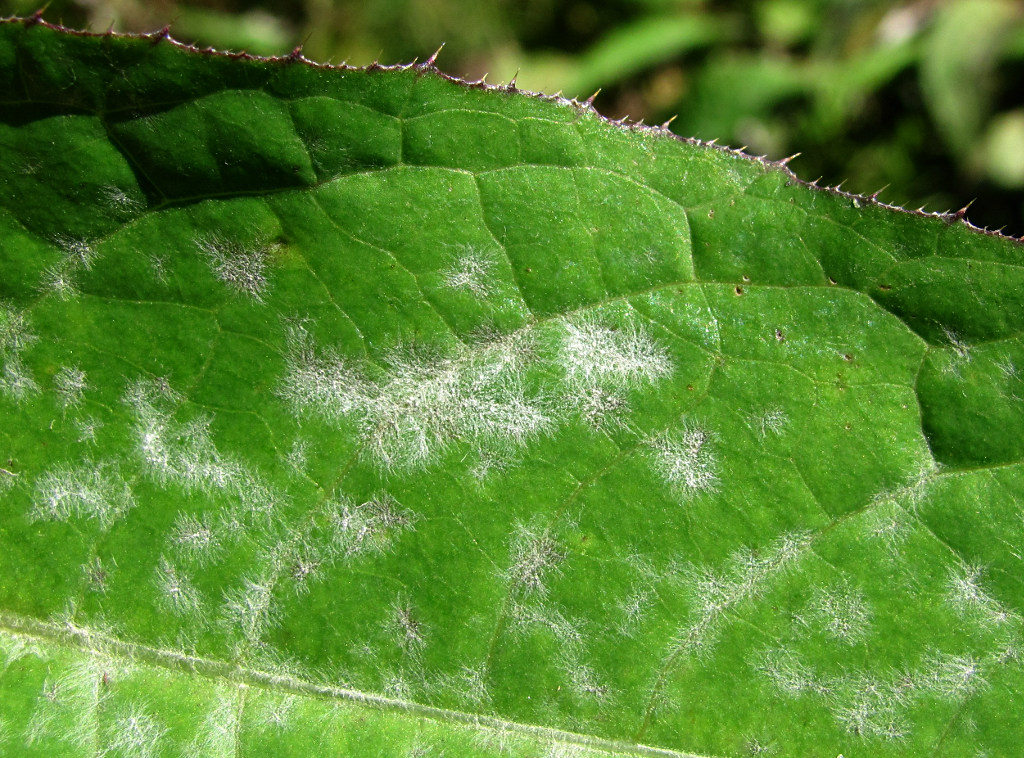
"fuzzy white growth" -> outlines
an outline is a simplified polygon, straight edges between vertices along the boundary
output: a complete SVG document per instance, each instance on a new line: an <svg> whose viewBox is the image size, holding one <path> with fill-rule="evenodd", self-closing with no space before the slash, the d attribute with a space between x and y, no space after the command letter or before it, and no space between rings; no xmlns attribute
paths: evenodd
<svg viewBox="0 0 1024 758"><path fill-rule="evenodd" d="M981 566L973 564L964 564L951 571L947 579L947 602L954 607L961 617L972 619L983 628L992 629L1016 621L1020 621L1019 616L1006 608L982 587L980 581L984 572Z"/></svg>
<svg viewBox="0 0 1024 758"><path fill-rule="evenodd" d="M645 612L651 603L651 594L644 590L636 590L617 605L617 609L620 615L620 620L616 625L616 629L623 637L633 637L637 631L638 626L642 620Z"/></svg>
<svg viewBox="0 0 1024 758"><path fill-rule="evenodd" d="M485 298L493 292L494 288L493 284L495 263L491 257L470 247L465 247L457 257L441 274L444 285L449 288L464 290L480 298Z"/></svg>
<svg viewBox="0 0 1024 758"><path fill-rule="evenodd" d="M54 241L62 250L67 267L72 270L76 269L91 270L98 255L93 243L85 239L57 236Z"/></svg>
<svg viewBox="0 0 1024 758"><path fill-rule="evenodd" d="M232 631L239 630L247 642L254 643L277 622L277 609L274 604L273 593L275 581L269 574L245 578L241 587L233 588L225 592L224 617Z"/></svg>
<svg viewBox="0 0 1024 758"><path fill-rule="evenodd" d="M76 297L80 293L74 276L75 270L65 262L48 267L43 272L39 288L44 294L51 294L61 300L67 301Z"/></svg>
<svg viewBox="0 0 1024 758"><path fill-rule="evenodd" d="M789 697L812 696L822 699L838 723L851 733L859 736L895 740L903 739L910 733L908 711L919 703L932 701L961 702L987 686L981 661L968 654L962 656L928 650L916 667L880 676L863 671L854 671L831 677L821 677L787 650L765 651L753 665L765 674L781 693Z"/></svg>
<svg viewBox="0 0 1024 758"><path fill-rule="evenodd" d="M399 646L408 655L415 656L421 653L426 644L425 629L415 610L407 600L399 599L392 605L389 626L397 638Z"/></svg>
<svg viewBox="0 0 1024 758"><path fill-rule="evenodd" d="M582 388L627 389L643 384L650 384L672 372L673 364L666 350L638 326L630 324L614 328L608 327L587 318L566 323L558 362L564 367L567 380L571 385Z"/></svg>
<svg viewBox="0 0 1024 758"><path fill-rule="evenodd" d="M266 273L267 259L275 247L259 242L250 246L215 235L197 240L197 245L207 258L215 276L230 288L238 293L247 295L260 302L267 287Z"/></svg>
<svg viewBox="0 0 1024 758"><path fill-rule="evenodd" d="M519 523L512 538L511 562L504 575L516 593L525 596L542 596L547 593L546 581L549 575L566 557L558 543L547 530L537 531Z"/></svg>
<svg viewBox="0 0 1024 758"><path fill-rule="evenodd" d="M354 422L369 454L385 469L419 469L431 464L456 444L467 443L479 449L506 449L520 447L550 427L552 422L541 399L527 395L522 379L524 345L521 337L460 350L449 356L427 356L400 350L389 356L389 371L374 381L328 349L318 356L306 332L294 331L288 370L279 392L299 415L310 414L334 423Z"/></svg>
<svg viewBox="0 0 1024 758"><path fill-rule="evenodd" d="M715 491L718 484L717 461L713 451L713 438L710 432L701 427L684 426L681 430L669 432L654 439L651 443L651 456L653 467L665 482L685 499L690 499L700 494Z"/></svg>
<svg viewBox="0 0 1024 758"><path fill-rule="evenodd" d="M59 464L46 471L37 479L33 507L28 516L33 520L67 521L73 518L95 518L104 529L120 518L134 506L134 497L128 484L115 469L108 465L86 462L76 467L66 464Z"/></svg>
<svg viewBox="0 0 1024 758"><path fill-rule="evenodd" d="M681 576L684 591L689 598L691 606L691 620L677 632L671 644L671 654L707 655L713 646L720 628L726 621L726 615L738 605L763 593L774 579L796 564L809 551L810 537L804 533L784 534L761 552L755 552L745 548L734 553L722 571L717 573L705 568L687 566L682 569Z"/></svg>
<svg viewBox="0 0 1024 758"><path fill-rule="evenodd" d="M288 694L264 693L255 705L251 719L258 730L263 731L270 729L278 731L284 731L288 729L294 716L295 707L297 703L296 696Z"/></svg>
<svg viewBox="0 0 1024 758"><path fill-rule="evenodd" d="M155 574L155 582L159 595L158 600L163 607L178 615L194 615L200 611L202 604L202 599L199 592L187 575L183 574L165 557L161 556Z"/></svg>
<svg viewBox="0 0 1024 758"><path fill-rule="evenodd" d="M132 197L119 187L111 185L101 188L101 193L103 200L107 202L115 211L126 214L133 213L140 210L145 206L142 200Z"/></svg>
<svg viewBox="0 0 1024 758"><path fill-rule="evenodd" d="M238 725L239 709L238 705L239 689L229 688L218 692L212 707L203 718L198 734L184 751L184 758L234 758L238 753Z"/></svg>
<svg viewBox="0 0 1024 758"><path fill-rule="evenodd" d="M29 370L17 354L4 359L2 375L0 373L0 394L7 396L16 402L20 402L37 393L39 389Z"/></svg>
<svg viewBox="0 0 1024 758"><path fill-rule="evenodd" d="M333 548L343 557L355 556L367 553L385 552L401 532L413 530L414 514L403 507L388 493L382 493L367 501L356 505L345 499L340 499L332 504L329 515L333 530Z"/></svg>
<svg viewBox="0 0 1024 758"><path fill-rule="evenodd" d="M187 492L201 492L208 495L223 494L234 498L241 508L243 519L273 520L275 507L284 497L270 487L259 474L234 457L221 454L214 443L210 430L211 418L200 416L183 423L173 419L173 412L180 398L163 380L138 379L129 385L124 400L134 414L138 453L150 475L161 485L177 484Z"/></svg>
<svg viewBox="0 0 1024 758"><path fill-rule="evenodd" d="M749 416L748 425L763 439L770 435L781 436L789 423L789 418L781 406L773 405Z"/></svg>
<svg viewBox="0 0 1024 758"><path fill-rule="evenodd" d="M26 313L0 301L0 358L4 358L10 355L17 354L37 341L38 337L30 331L28 317Z"/></svg>
<svg viewBox="0 0 1024 758"><path fill-rule="evenodd" d="M53 376L53 383L62 407L66 409L80 404L87 386L85 372L80 370L77 366L64 366Z"/></svg>
<svg viewBox="0 0 1024 758"><path fill-rule="evenodd" d="M208 513L198 515L179 513L176 517L170 536L170 540L176 551L183 558L199 566L203 566L215 561L222 551L220 530Z"/></svg>
<svg viewBox="0 0 1024 758"><path fill-rule="evenodd" d="M30 330L28 317L26 313L0 301L0 367L0 395L6 396L17 402L21 402L38 391L38 387L28 368L24 365L21 353L39 339Z"/></svg>
<svg viewBox="0 0 1024 758"><path fill-rule="evenodd" d="M98 740L96 710L102 698L101 684L103 675L98 658L90 657L75 661L62 672L58 678L45 680L25 732L25 743L31 747L36 741L48 739L61 741L83 751L91 751Z"/></svg>
<svg viewBox="0 0 1024 758"><path fill-rule="evenodd" d="M103 749L99 752L99 756L115 755L121 758L153 758L161 753L161 741L169 730L161 723L140 703L131 703L116 715L105 731L106 740Z"/></svg>
<svg viewBox="0 0 1024 758"><path fill-rule="evenodd" d="M454 675L442 674L441 681L441 686L456 696L466 705L475 708L479 708L490 703L491 697L485 674L485 670L481 667L472 668L463 666L458 673Z"/></svg>
<svg viewBox="0 0 1024 758"><path fill-rule="evenodd" d="M850 645L856 644L868 634L871 617L871 611L863 594L858 588L844 582L831 588L819 588L815 593L809 605L808 621L832 638Z"/></svg>

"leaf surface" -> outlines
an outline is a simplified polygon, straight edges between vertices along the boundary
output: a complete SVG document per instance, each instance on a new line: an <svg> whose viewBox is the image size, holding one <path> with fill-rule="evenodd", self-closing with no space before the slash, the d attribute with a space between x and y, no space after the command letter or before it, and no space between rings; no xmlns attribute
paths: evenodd
<svg viewBox="0 0 1024 758"><path fill-rule="evenodd" d="M333 755L951 755L1011 753L1020 740L1024 417L1024 275L1018 242L973 229L959 216L916 214L800 182L783 166L672 137L667 131L611 124L576 103L450 80L428 65L358 70L186 50L164 37L77 36L34 21L0 23L0 651L0 749L24 756Z"/></svg>

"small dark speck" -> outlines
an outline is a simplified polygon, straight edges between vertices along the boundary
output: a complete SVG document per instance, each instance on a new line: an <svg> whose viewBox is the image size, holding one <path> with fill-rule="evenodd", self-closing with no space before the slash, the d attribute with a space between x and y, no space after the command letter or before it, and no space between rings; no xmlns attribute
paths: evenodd
<svg viewBox="0 0 1024 758"><path fill-rule="evenodd" d="M775 329L775 337L778 342L784 342L786 338L784 334L780 329Z"/></svg>
<svg viewBox="0 0 1024 758"><path fill-rule="evenodd" d="M892 289L891 285L881 284L877 286L879 289L884 291L888 291Z"/></svg>
<svg viewBox="0 0 1024 758"><path fill-rule="evenodd" d="M525 273L532 273L532 268L527 267L527 268L524 269Z"/></svg>
<svg viewBox="0 0 1024 758"><path fill-rule="evenodd" d="M744 294L744 291L742 286L737 285L734 289L735 295L740 296Z"/></svg>

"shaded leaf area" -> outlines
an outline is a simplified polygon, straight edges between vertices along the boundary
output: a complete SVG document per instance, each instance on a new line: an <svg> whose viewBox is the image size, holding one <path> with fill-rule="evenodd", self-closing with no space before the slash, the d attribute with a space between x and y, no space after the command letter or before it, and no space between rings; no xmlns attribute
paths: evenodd
<svg viewBox="0 0 1024 758"><path fill-rule="evenodd" d="M576 103L453 82L426 68L326 69L298 60L235 59L183 50L167 39L73 36L39 24L0 24L0 174L0 420L0 596L4 646L0 738L25 755L88 755L178 755L210 725L233 732L242 753L309 754L319 738L357 755L362 733L385 755L570 754L574 750L713 755L841 753L847 756L1008 752L1019 742L1021 603L1024 271L1017 242L975 231L959 218L906 213L854 196L804 186L782 167L649 130L612 125ZM61 681L92 700L64 708ZM84 733L43 726L81 718ZM297 718L277 725L273 702Z"/></svg>

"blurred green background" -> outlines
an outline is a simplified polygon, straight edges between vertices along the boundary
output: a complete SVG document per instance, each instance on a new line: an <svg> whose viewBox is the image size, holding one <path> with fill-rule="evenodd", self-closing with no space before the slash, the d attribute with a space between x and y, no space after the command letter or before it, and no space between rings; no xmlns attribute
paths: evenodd
<svg viewBox="0 0 1024 758"><path fill-rule="evenodd" d="M698 0L376 0L52 0L43 18L77 28L151 31L170 24L175 38L205 46L264 54L286 53L301 43L309 59L356 64L406 62L427 57L444 42L438 66L450 74L502 84L518 73L519 88L585 98L601 88L594 105L604 115L660 123L677 115L670 128L681 135L712 139L776 159L801 152L790 165L802 177L869 194L885 186L882 201L935 211L954 210L975 199L967 215L976 224L1024 236L1024 2L1013 0L920 0L902 3L843 0L763 0L759 2L702 2ZM0 0L2 15L27 15L41 3Z"/></svg>

